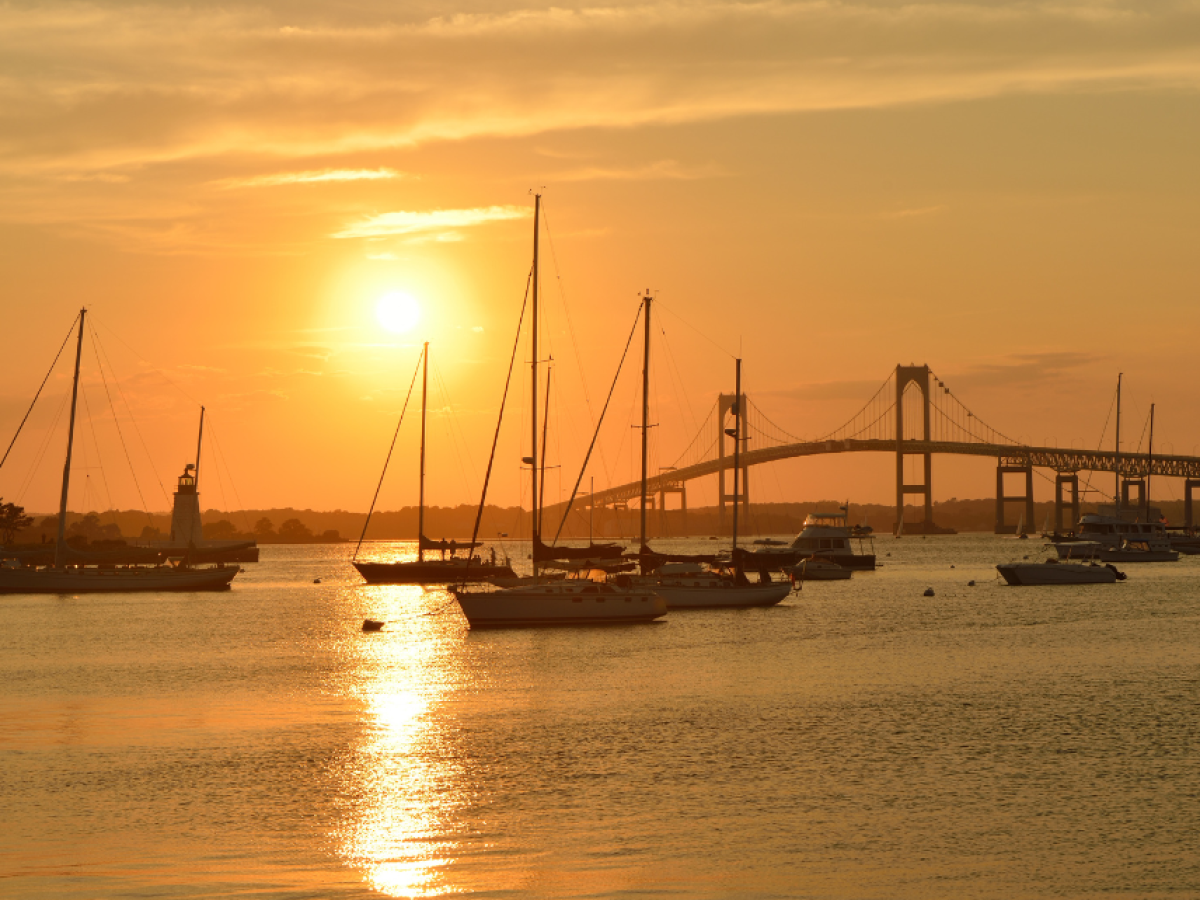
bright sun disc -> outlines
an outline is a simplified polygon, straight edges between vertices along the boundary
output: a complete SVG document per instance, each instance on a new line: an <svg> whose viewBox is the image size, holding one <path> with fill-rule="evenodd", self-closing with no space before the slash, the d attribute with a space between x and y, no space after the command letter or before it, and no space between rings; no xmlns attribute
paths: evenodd
<svg viewBox="0 0 1200 900"><path fill-rule="evenodd" d="M381 297L376 306L377 319L384 328L393 333L406 333L412 330L420 321L421 313L419 305L415 299L403 292L394 291L388 293Z"/></svg>

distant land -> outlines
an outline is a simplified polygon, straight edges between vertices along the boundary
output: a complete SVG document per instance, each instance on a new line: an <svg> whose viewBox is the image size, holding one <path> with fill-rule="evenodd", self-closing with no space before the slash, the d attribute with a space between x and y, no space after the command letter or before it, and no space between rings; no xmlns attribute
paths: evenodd
<svg viewBox="0 0 1200 900"><path fill-rule="evenodd" d="M276 508L227 511L208 509L202 514L206 537L226 539L253 537L261 543L291 543L357 541L366 518L365 513L342 510L318 511L308 509ZM809 512L835 510L842 504L835 500L790 503L756 503L739 519L740 534L789 535L797 533ZM719 529L717 507L701 507L687 510L686 519L679 509L647 511L649 534L658 537L708 536L729 532L731 508L724 529ZM995 500L990 499L950 500L934 503L934 522L964 532L992 532L995 518ZM156 528L164 537L170 526L170 513L120 510L93 513L108 536L136 539ZM477 507L464 505L456 507L428 507L425 514L425 532L429 538L469 538L474 526ZM518 507L485 507L479 537L490 541L503 534L511 539L529 538L529 512ZM366 536L367 540L414 540L417 534L417 507L374 513ZM597 538L634 538L638 532L639 511L636 507L626 510L597 510L592 524ZM895 507L878 504L850 504L850 523L870 525L878 533L891 533ZM54 516L34 512L35 525L20 534L20 542L53 541L55 527L44 524ZM1034 521L1025 525L1028 532L1040 531L1048 519L1053 527L1053 502L1037 502ZM563 535L575 539L588 537L588 513L573 513ZM1154 502L1172 524L1183 524L1183 500ZM1010 525L1017 523L1023 504L1010 504L1006 518ZM542 534L549 540L558 528L558 521L545 520ZM920 508L908 507L906 520L913 523L921 518ZM68 525L82 521L82 514L68 512ZM1082 504L1084 512L1095 510L1095 504Z"/></svg>

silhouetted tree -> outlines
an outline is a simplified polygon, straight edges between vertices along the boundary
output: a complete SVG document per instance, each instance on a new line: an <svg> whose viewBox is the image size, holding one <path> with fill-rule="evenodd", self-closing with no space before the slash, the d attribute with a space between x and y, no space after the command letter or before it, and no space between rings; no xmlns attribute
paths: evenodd
<svg viewBox="0 0 1200 900"><path fill-rule="evenodd" d="M162 539L162 533L160 529L152 525L147 525L143 527L140 537L142 540L153 541Z"/></svg>
<svg viewBox="0 0 1200 900"><path fill-rule="evenodd" d="M254 527L254 533L261 537L267 537L274 536L274 527L273 523L269 518L263 517L258 520Z"/></svg>
<svg viewBox="0 0 1200 900"><path fill-rule="evenodd" d="M294 518L285 521L280 527L279 532L279 537L286 540L295 541L306 541L312 539L312 533L308 527L303 524L300 520Z"/></svg>
<svg viewBox="0 0 1200 900"><path fill-rule="evenodd" d="M227 540L235 537L237 533L236 527L228 520L223 519L213 523L205 524L203 528L204 537L211 540Z"/></svg>
<svg viewBox="0 0 1200 900"><path fill-rule="evenodd" d="M7 544L13 540L17 533L33 524L33 517L25 515L24 508L13 503L0 503L0 542Z"/></svg>

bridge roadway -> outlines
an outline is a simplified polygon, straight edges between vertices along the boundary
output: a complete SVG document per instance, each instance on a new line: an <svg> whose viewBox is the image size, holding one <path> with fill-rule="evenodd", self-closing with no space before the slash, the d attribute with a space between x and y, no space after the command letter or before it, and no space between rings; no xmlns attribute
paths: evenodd
<svg viewBox="0 0 1200 900"><path fill-rule="evenodd" d="M906 454L949 454L994 457L1000 466L1051 468L1060 472L1115 472L1116 452L983 443L905 440L902 447ZM793 443L746 451L740 457L745 467L798 457L851 452L878 452L897 453L897 440L850 439ZM1200 457L1155 454L1152 459L1147 454L1122 453L1119 459L1123 477L1137 478L1147 475L1200 479ZM647 495L652 496L662 490L676 488L684 482L733 468L733 455L727 455L648 478ZM641 497L640 480L595 492L591 502L601 506L626 502ZM566 504L562 503L544 509L552 517L561 516Z"/></svg>

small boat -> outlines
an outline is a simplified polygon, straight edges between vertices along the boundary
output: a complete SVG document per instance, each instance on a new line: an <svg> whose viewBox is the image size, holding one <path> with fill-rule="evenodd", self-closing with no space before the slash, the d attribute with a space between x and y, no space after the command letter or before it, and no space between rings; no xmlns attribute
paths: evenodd
<svg viewBox="0 0 1200 900"><path fill-rule="evenodd" d="M517 577L508 562L497 564L494 549L490 562L484 562L482 557L470 555L480 544L474 541L432 541L424 535L426 426L429 344L425 341L421 358L423 378L422 389L420 452L419 457L418 554L416 561L385 562L379 561L359 561L357 557L362 545L374 506L373 500L352 564L369 584L408 584L431 585L448 584L467 581L485 582L498 577ZM425 559L425 553L441 552L441 559ZM466 551L466 557L456 556L459 549ZM448 550L451 558L445 558Z"/></svg>
<svg viewBox="0 0 1200 900"><path fill-rule="evenodd" d="M1010 563L997 565L997 570L1008 584L1018 586L1114 583L1119 580L1125 580L1125 574L1118 571L1115 566L1080 562L1064 562L1054 558L1050 558L1040 563Z"/></svg>
<svg viewBox="0 0 1200 900"><path fill-rule="evenodd" d="M794 580L800 581L807 580L819 580L823 581L836 580L849 580L852 576L852 570L820 557L811 557L800 561L795 566L785 567L784 571Z"/></svg>

